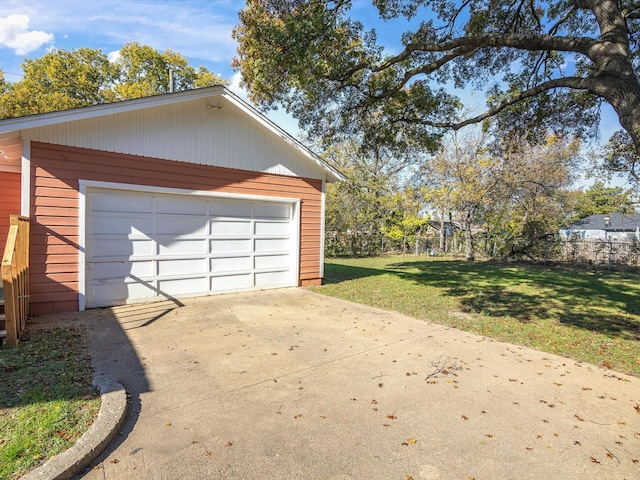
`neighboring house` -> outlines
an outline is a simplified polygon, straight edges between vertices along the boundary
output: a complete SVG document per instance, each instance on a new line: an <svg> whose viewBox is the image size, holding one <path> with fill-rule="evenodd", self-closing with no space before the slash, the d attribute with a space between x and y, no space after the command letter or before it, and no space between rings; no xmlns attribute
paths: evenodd
<svg viewBox="0 0 640 480"><path fill-rule="evenodd" d="M630 241L638 240L638 236L640 232L640 214L624 214L615 212L607 215L602 214L589 216L576 222L568 227L560 230L560 235L566 238L576 237L584 239L612 239Z"/></svg>
<svg viewBox="0 0 640 480"><path fill-rule="evenodd" d="M460 229L459 225L455 223L446 221L445 220L444 225L445 236L449 237L450 236L454 235L455 231ZM440 234L441 223L440 220L430 220L427 222L429 227L435 230L438 235Z"/></svg>
<svg viewBox="0 0 640 480"><path fill-rule="evenodd" d="M5 245L9 213L31 217L30 253L31 313L40 314L160 299L234 291L320 284L323 273L324 193L326 183L343 180L342 175L224 87L214 87L0 121L0 253Z"/></svg>

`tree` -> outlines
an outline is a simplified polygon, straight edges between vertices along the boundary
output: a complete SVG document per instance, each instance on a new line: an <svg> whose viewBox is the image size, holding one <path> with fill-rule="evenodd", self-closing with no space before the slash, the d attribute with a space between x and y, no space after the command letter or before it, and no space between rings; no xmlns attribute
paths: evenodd
<svg viewBox="0 0 640 480"><path fill-rule="evenodd" d="M282 104L315 134L367 129L372 109L393 134L383 136L381 141L401 136L417 143L433 140L440 128L459 128L497 116L502 128L530 133L531 139L543 140L550 131L585 135L598 123L601 102L611 104L636 150L640 149L640 117L639 46L640 4L632 0L463 0L372 0L382 20L415 28L402 34L400 51L390 50L379 44L375 30L368 30L353 16L351 0L248 0L233 35L240 45L233 65L240 70L254 102L267 109ZM459 117L460 101L439 85L449 83L457 87L481 88L488 94L486 112L466 118Z"/></svg>
<svg viewBox="0 0 640 480"><path fill-rule="evenodd" d="M327 250L329 255L350 255L373 254L379 252L383 228L393 208L393 193L397 188L399 166L395 159L386 157L379 151L364 153L360 145L355 142L346 141L331 146L324 152L324 158L330 163L335 166L347 177L346 181L327 185L325 222L327 234Z"/></svg>
<svg viewBox="0 0 640 480"><path fill-rule="evenodd" d="M467 261L475 258L475 246L471 228L477 224L483 225L487 239L500 248L507 247L506 255L514 253L513 242L518 241L518 254L535 255L540 243L548 234L556 232L567 216L569 200L568 193L573 180L573 172L580 159L580 146L578 141L549 136L544 144L530 144L520 138L514 138L501 142L490 142L487 134L476 129L471 131L466 130L448 137L437 155L426 162L420 173L420 180L429 187L429 204L443 215L450 213L459 224L464 234Z"/></svg>
<svg viewBox="0 0 640 480"><path fill-rule="evenodd" d="M635 208L631 196L631 192L620 187L608 187L601 181L597 181L585 191L579 193L575 204L572 222L592 215L601 214L608 214L614 212L629 214L635 213Z"/></svg>
<svg viewBox="0 0 640 480"><path fill-rule="evenodd" d="M437 154L426 162L420 173L421 180L426 185L431 203L444 213L448 208L455 216L464 234L466 258L469 262L475 260L475 248L472 235L472 228L481 218L481 210L501 184L502 164L499 158L491 155L487 148L488 136L476 129L472 131L467 130L460 133L452 133Z"/></svg>
<svg viewBox="0 0 640 480"><path fill-rule="evenodd" d="M119 74L113 89L118 99L122 100L150 96L170 92L169 70L173 70L174 91L180 91L222 84L223 82L220 78L210 73L203 65L197 69L188 65L187 59L179 54L170 50L159 52L151 47L138 44L134 42L126 44L120 51L116 64L119 69Z"/></svg>
<svg viewBox="0 0 640 480"><path fill-rule="evenodd" d="M546 138L545 144L529 144L521 138L510 139L505 148L499 153L503 159L501 186L491 203L485 207L485 221L495 242L499 237L509 243L508 252L502 253L532 256L541 254L546 247L546 237L554 235L567 218L571 207L570 189L575 179L574 173L581 160L580 151L580 143L577 139L563 138L551 135ZM519 245L516 249L514 245L516 241Z"/></svg>
<svg viewBox="0 0 640 480"><path fill-rule="evenodd" d="M185 58L172 51L159 52L149 47L131 43L124 46L118 62L110 62L107 56L99 50L84 48L69 51L63 50L54 50L37 59L26 59L22 65L23 79L14 83L5 82L0 76L0 118L9 118L87 106L168 92L169 67L175 70L176 90L223 84L223 80L207 71L204 67L192 68Z"/></svg>
<svg viewBox="0 0 640 480"><path fill-rule="evenodd" d="M83 48L71 51L55 50L37 59L26 59L22 65L23 77L20 81L8 85L0 97L0 119L68 109L108 102L116 100L110 88L116 77L117 72L106 56L98 50Z"/></svg>

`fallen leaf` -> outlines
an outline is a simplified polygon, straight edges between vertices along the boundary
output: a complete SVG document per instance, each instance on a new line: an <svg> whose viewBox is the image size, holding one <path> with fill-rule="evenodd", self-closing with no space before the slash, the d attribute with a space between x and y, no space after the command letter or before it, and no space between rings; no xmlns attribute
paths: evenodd
<svg viewBox="0 0 640 480"><path fill-rule="evenodd" d="M233 445L232 442L226 442L225 445L225 447L231 447Z"/></svg>
<svg viewBox="0 0 640 480"><path fill-rule="evenodd" d="M597 458L591 457L590 458L592 463L600 464L601 462L596 459Z"/></svg>
<svg viewBox="0 0 640 480"><path fill-rule="evenodd" d="M205 454L205 456L210 456L208 457L212 456L212 452L210 451L206 451Z"/></svg>
<svg viewBox="0 0 640 480"><path fill-rule="evenodd" d="M384 387L383 386L383 383L379 383L377 386L380 388Z"/></svg>
<svg viewBox="0 0 640 480"><path fill-rule="evenodd" d="M484 435L488 438L493 438L493 435L491 434L486 434Z"/></svg>
<svg viewBox="0 0 640 480"><path fill-rule="evenodd" d="M300 418L304 415L300 414L295 415L293 418L296 419Z"/></svg>
<svg viewBox="0 0 640 480"><path fill-rule="evenodd" d="M375 404L379 403L374 399L370 402L375 405Z"/></svg>
<svg viewBox="0 0 640 480"><path fill-rule="evenodd" d="M417 443L417 440L413 439L409 439L407 440L408 444L413 444Z"/></svg>
<svg viewBox="0 0 640 480"><path fill-rule="evenodd" d="M640 413L640 404L636 405L635 404L634 408L639 415Z"/></svg>
<svg viewBox="0 0 640 480"><path fill-rule="evenodd" d="M110 462L110 463L115 464L119 463L119 460L117 459L112 459Z"/></svg>
<svg viewBox="0 0 640 480"><path fill-rule="evenodd" d="M468 417L464 415L463 415L460 417L464 420L468 420Z"/></svg>
<svg viewBox="0 0 640 480"><path fill-rule="evenodd" d="M574 441L574 445L581 446L581 443L578 441Z"/></svg>
<svg viewBox="0 0 640 480"><path fill-rule="evenodd" d="M579 421L582 422L585 420L583 418L576 414L576 415L573 416Z"/></svg>
<svg viewBox="0 0 640 480"><path fill-rule="evenodd" d="M385 417L389 419L393 420L398 418L393 414L390 414Z"/></svg>

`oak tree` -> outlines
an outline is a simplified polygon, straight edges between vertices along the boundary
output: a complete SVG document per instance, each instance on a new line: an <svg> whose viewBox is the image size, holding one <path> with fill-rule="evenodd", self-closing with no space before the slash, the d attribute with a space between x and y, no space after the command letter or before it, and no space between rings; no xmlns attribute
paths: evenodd
<svg viewBox="0 0 640 480"><path fill-rule="evenodd" d="M366 29L353 11L353 0L249 0L240 14L240 24L233 33L240 46L234 63L254 101L266 109L282 104L314 134L368 130L371 110L377 111L377 123L386 129L379 141L402 137L418 143L432 141L441 128L458 128L496 117L502 128L538 133L541 140L550 132L589 135L599 120L599 108L603 101L612 106L636 150L640 147L640 117L639 46L640 4L633 0L373 0L368 14L376 14L389 25L386 34L406 27L405 33L398 33L399 48L382 44L375 29ZM487 94L487 109L483 113L463 118L460 114L461 103L446 86L481 89Z"/></svg>

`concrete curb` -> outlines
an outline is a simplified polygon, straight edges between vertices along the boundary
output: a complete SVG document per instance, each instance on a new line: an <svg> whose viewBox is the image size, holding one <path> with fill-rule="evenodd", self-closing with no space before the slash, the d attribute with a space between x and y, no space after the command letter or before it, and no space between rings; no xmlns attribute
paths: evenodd
<svg viewBox="0 0 640 480"><path fill-rule="evenodd" d="M24 480L44 479L49 480L68 480L92 462L107 446L113 439L118 432L124 421L127 408L127 395L123 386L108 376L98 376L93 380L93 384L101 393L101 405L96 419L90 427L79 439L74 446L50 459L43 465L20 478Z"/></svg>

